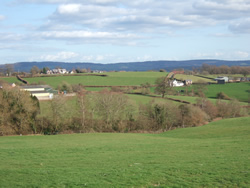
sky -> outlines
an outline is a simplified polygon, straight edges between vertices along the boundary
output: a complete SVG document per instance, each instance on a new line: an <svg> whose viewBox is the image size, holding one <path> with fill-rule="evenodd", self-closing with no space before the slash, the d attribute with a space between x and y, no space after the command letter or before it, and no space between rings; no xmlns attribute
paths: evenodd
<svg viewBox="0 0 250 188"><path fill-rule="evenodd" d="M0 64L12 63L26 61L52 61L75 62L109 63L143 61L164 60L218 59L225 60L250 60L250 0L0 0Z"/></svg>

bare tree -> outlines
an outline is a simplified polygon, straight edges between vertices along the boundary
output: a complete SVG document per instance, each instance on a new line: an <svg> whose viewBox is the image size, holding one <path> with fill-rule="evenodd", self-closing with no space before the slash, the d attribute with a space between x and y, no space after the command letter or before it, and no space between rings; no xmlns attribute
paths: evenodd
<svg viewBox="0 0 250 188"><path fill-rule="evenodd" d="M7 76L11 76L11 75L14 71L14 65L12 64L5 64L5 72Z"/></svg>
<svg viewBox="0 0 250 188"><path fill-rule="evenodd" d="M155 91L157 94L161 94L162 96L163 99L165 95L166 94L172 89L171 84L170 82L172 81L168 78L166 77L161 77L157 79L155 83L157 85L155 89Z"/></svg>
<svg viewBox="0 0 250 188"><path fill-rule="evenodd" d="M124 94L120 93L113 93L106 90L102 91L102 92L95 95L95 109L97 113L97 114L104 122L106 126L105 128L108 130L116 130L117 127L119 123L120 122L125 119L127 113L129 102L128 104L128 99Z"/></svg>
<svg viewBox="0 0 250 188"><path fill-rule="evenodd" d="M86 128L86 117L88 113L87 103L86 96L86 91L84 89L80 89L82 90L78 91L77 96L77 101L78 111L81 121L81 126L84 131Z"/></svg>
<svg viewBox="0 0 250 188"><path fill-rule="evenodd" d="M32 75L33 76L41 72L41 71L37 66L33 66L30 71L30 72Z"/></svg>

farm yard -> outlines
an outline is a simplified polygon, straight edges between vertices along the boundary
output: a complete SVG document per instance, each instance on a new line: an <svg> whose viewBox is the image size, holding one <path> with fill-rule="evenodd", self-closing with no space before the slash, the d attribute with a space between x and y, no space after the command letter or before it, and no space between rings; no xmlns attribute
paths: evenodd
<svg viewBox="0 0 250 188"><path fill-rule="evenodd" d="M0 167L1 187L156 187L249 187L250 183L249 170L249 125L250 117L244 117L217 121L201 127L183 129L179 129L160 134L112 134L108 133L96 134L79 134L48 136L20 136L4 137L0 138Z"/></svg>

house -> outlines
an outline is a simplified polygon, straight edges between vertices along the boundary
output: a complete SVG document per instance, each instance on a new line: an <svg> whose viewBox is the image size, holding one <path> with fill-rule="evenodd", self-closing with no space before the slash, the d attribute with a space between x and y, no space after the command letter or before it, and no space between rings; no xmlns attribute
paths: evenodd
<svg viewBox="0 0 250 188"><path fill-rule="evenodd" d="M217 80L217 84L225 84L225 80Z"/></svg>
<svg viewBox="0 0 250 188"><path fill-rule="evenodd" d="M184 80L184 85L191 85L192 84L192 80L188 79L186 80Z"/></svg>
<svg viewBox="0 0 250 188"><path fill-rule="evenodd" d="M243 77L239 80L245 82L250 81L250 77Z"/></svg>
<svg viewBox="0 0 250 188"><path fill-rule="evenodd" d="M48 71L45 73L50 74L68 74L68 71L65 69L54 69L50 70L46 70Z"/></svg>
<svg viewBox="0 0 250 188"><path fill-rule="evenodd" d="M169 84L173 87L179 87L184 86L184 83L176 80L173 81Z"/></svg>

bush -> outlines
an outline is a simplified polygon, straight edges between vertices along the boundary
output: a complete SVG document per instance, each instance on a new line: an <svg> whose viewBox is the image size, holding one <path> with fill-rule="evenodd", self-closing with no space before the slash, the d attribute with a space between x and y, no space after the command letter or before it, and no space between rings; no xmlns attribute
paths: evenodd
<svg viewBox="0 0 250 188"><path fill-rule="evenodd" d="M219 99L230 100L230 96L229 98L225 93L221 92L220 92L218 93L217 94L217 99Z"/></svg>

